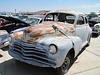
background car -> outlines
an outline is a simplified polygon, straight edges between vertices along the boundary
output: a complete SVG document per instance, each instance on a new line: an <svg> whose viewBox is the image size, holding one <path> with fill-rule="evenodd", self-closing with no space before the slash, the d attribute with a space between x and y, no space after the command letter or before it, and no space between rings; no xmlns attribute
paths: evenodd
<svg viewBox="0 0 100 75"><path fill-rule="evenodd" d="M94 34L100 35L100 31L95 28L94 25L100 23L100 17L91 17L89 20L89 26L91 27L93 35Z"/></svg>
<svg viewBox="0 0 100 75"><path fill-rule="evenodd" d="M0 27L0 30L5 30L9 33L14 30L17 29L25 27L30 26L29 24L17 18L15 18L11 16L0 16L1 19L3 19L3 21Z"/></svg>
<svg viewBox="0 0 100 75"><path fill-rule="evenodd" d="M99 32L100 30L100 23L98 23L94 25L94 29L95 27Z"/></svg>
<svg viewBox="0 0 100 75"><path fill-rule="evenodd" d="M20 18L20 17L18 18L25 22L29 24L31 26L41 23L43 18L44 18L43 14L41 17L41 15L39 16L30 16L26 18ZM24 27L22 28L21 28L11 31L10 34L21 31L23 31L28 27Z"/></svg>
<svg viewBox="0 0 100 75"><path fill-rule="evenodd" d="M29 24L25 23L25 22L11 16L4 16L0 15L0 22L1 20L0 25L0 48L4 47L8 45L9 45L8 37L10 32L16 29L24 27L31 26Z"/></svg>
<svg viewBox="0 0 100 75"><path fill-rule="evenodd" d="M8 37L9 34L8 33L6 30L0 30L0 48L1 48L8 45L9 44Z"/></svg>
<svg viewBox="0 0 100 75"><path fill-rule="evenodd" d="M41 23L43 18L40 17L42 16L36 17L31 17L33 16L29 17L25 17L19 16L21 17L17 16L4 16L0 15L0 48L1 48L8 45L9 44L8 39L8 35L14 33L14 32L23 31L29 26L32 26L36 24Z"/></svg>

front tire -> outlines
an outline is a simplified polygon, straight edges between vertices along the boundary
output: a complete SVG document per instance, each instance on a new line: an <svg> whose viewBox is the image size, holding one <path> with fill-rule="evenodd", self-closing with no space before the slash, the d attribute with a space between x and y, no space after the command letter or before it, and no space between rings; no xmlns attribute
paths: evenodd
<svg viewBox="0 0 100 75"><path fill-rule="evenodd" d="M71 65L71 58L70 54L68 54L65 59L63 64L58 68L57 69L57 74L59 75L63 75L68 72L69 69Z"/></svg>

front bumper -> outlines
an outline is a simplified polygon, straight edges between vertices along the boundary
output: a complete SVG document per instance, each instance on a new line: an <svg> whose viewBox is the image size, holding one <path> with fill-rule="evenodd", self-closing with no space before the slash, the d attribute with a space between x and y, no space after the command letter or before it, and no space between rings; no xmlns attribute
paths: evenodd
<svg viewBox="0 0 100 75"><path fill-rule="evenodd" d="M100 35L100 31L92 31L92 34L95 34Z"/></svg>
<svg viewBox="0 0 100 75"><path fill-rule="evenodd" d="M52 59L48 57L46 50L40 47L33 45L26 44L18 41L13 44L15 46L11 47L11 45L9 50L10 51L8 51L10 55L14 57L16 59L23 62L33 65L43 67L53 67L57 64L55 64L55 60Z"/></svg>
<svg viewBox="0 0 100 75"><path fill-rule="evenodd" d="M96 33L96 34L100 33L100 31L99 31L93 27L91 27L92 31L92 33Z"/></svg>

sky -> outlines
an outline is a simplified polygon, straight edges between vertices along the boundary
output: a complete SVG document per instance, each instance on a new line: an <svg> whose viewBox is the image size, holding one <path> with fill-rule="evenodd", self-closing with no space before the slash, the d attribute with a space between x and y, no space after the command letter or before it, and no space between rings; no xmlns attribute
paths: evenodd
<svg viewBox="0 0 100 75"><path fill-rule="evenodd" d="M84 13L96 12L100 12L100 0L0 0L0 12L6 11L7 12L15 12L15 10L16 8L16 12L33 12L43 10L71 10L78 11Z"/></svg>

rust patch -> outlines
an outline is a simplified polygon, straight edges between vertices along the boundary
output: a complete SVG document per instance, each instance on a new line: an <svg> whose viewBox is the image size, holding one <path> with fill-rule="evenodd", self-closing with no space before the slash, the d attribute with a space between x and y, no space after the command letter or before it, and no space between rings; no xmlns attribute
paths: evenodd
<svg viewBox="0 0 100 75"><path fill-rule="evenodd" d="M27 40L27 43L31 43L35 40L34 39L31 39Z"/></svg>
<svg viewBox="0 0 100 75"><path fill-rule="evenodd" d="M0 35L4 35L9 33L5 30L0 30Z"/></svg>
<svg viewBox="0 0 100 75"><path fill-rule="evenodd" d="M27 33L33 32L31 31L33 30L29 27L30 28L26 28L24 32Z"/></svg>
<svg viewBox="0 0 100 75"><path fill-rule="evenodd" d="M63 36L63 34L59 34L56 36L60 36L58 37Z"/></svg>
<svg viewBox="0 0 100 75"><path fill-rule="evenodd" d="M29 41L28 39L26 43L36 44L35 45L38 43L35 41L37 39L29 39Z"/></svg>
<svg viewBox="0 0 100 75"><path fill-rule="evenodd" d="M75 29L71 27L70 30L74 30Z"/></svg>
<svg viewBox="0 0 100 75"><path fill-rule="evenodd" d="M38 39L42 40L39 38L47 37L51 37L58 36L59 37L64 35L58 31L53 29L52 25L56 25L54 26L59 27L57 28L63 32L63 33L68 34L66 33L70 30L74 30L74 28L72 24L69 24L65 23L67 24L60 22L56 22L50 21L52 22L45 22L47 21L41 23L41 24L29 27L25 29L24 34L18 35L18 33L14 33L13 36L17 38L21 38L24 42L24 40L28 43L35 43L36 45L36 40Z"/></svg>
<svg viewBox="0 0 100 75"><path fill-rule="evenodd" d="M19 31L21 32L16 32L11 34L13 37L17 39L21 39L23 36L23 31Z"/></svg>
<svg viewBox="0 0 100 75"><path fill-rule="evenodd" d="M66 29L65 34L67 34L68 30L69 29Z"/></svg>

